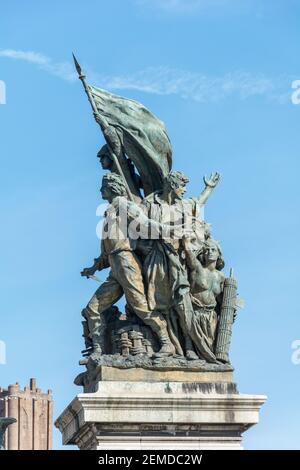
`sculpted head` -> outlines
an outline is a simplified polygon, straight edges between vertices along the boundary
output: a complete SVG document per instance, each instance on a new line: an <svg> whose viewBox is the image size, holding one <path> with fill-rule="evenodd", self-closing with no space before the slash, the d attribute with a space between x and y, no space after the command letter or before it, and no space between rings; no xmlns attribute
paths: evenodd
<svg viewBox="0 0 300 470"><path fill-rule="evenodd" d="M182 199L183 196L186 191L186 186L189 181L188 177L186 177L183 173L176 171L172 171L165 177L164 186L164 190L173 195L175 199Z"/></svg>
<svg viewBox="0 0 300 470"><path fill-rule="evenodd" d="M216 262L216 268L217 270L221 270L223 269L225 264L223 258L220 245L217 241L210 239L208 239L205 243L203 253L203 257L204 265L207 265Z"/></svg>
<svg viewBox="0 0 300 470"><path fill-rule="evenodd" d="M102 197L104 200L108 200L110 202L117 196L126 196L126 193L127 194L125 185L122 179L118 174L114 173L109 173L102 178L102 184L100 190Z"/></svg>
<svg viewBox="0 0 300 470"><path fill-rule="evenodd" d="M97 154L98 159L99 158L101 165L104 170L111 170L113 166L113 161L108 147L106 143L100 150Z"/></svg>

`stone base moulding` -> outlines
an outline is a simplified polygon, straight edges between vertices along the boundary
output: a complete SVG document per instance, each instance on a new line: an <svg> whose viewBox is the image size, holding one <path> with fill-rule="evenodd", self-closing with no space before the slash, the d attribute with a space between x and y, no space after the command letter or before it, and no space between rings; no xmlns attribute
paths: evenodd
<svg viewBox="0 0 300 470"><path fill-rule="evenodd" d="M99 383L97 392L78 394L56 421L55 426L61 430L63 444L76 444L80 449L109 450L125 449L136 450L169 450L180 449L184 450L227 449L241 449L242 434L250 427L259 422L259 410L266 400L267 396L239 394L233 382L176 382L107 381Z"/></svg>

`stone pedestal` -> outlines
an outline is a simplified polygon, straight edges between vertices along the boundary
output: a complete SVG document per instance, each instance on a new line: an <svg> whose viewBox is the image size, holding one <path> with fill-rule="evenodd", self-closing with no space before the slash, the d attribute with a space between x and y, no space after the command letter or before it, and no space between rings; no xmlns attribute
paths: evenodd
<svg viewBox="0 0 300 470"><path fill-rule="evenodd" d="M118 449L156 450L179 449L185 450L200 449L241 449L242 433L259 421L259 409L266 400L266 396L240 394L232 380L232 372L178 372L177 376L172 370L169 381L166 372L135 370L135 372L123 370L121 381L113 368L103 368L102 375L104 380L98 383L98 390L92 393L78 394L54 424L62 431L63 444L75 444L81 449L109 450Z"/></svg>

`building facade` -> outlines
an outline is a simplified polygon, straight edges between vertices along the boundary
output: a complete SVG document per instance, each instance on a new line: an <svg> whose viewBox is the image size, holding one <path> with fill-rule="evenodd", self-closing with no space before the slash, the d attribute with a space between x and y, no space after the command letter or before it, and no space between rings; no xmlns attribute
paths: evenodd
<svg viewBox="0 0 300 470"><path fill-rule="evenodd" d="M53 439L52 433L53 425L53 401L51 389L44 393L41 389L37 388L36 379L32 378L29 386L25 386L23 391L19 384L9 385L7 389L0 388L0 416L14 418L18 421L8 427L5 438L5 448L8 450L51 450Z"/></svg>

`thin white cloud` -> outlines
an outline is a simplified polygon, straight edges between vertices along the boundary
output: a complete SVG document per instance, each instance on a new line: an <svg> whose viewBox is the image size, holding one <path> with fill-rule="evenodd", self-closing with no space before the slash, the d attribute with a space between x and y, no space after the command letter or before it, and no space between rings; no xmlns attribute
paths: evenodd
<svg viewBox="0 0 300 470"><path fill-rule="evenodd" d="M158 9L170 13L192 13L199 10L209 7L219 6L229 2L229 0L134 0L135 4L141 7L149 7L153 9Z"/></svg>
<svg viewBox="0 0 300 470"><path fill-rule="evenodd" d="M198 102L217 102L225 99L229 97L237 97L241 99L257 96L281 102L288 100L290 92L290 85L291 81L287 78L281 77L274 79L268 78L263 75L257 75L255 76L245 72L237 72L229 73L219 77L209 76L201 73L197 73L165 67L152 67L136 73L126 76L118 76L110 77L94 74L90 74L90 79L101 87L116 90L127 90L131 89L139 91L162 95L178 95L183 98L187 99L191 99Z"/></svg>
<svg viewBox="0 0 300 470"><path fill-rule="evenodd" d="M33 64L37 66L41 69L53 75L68 81L74 81L76 78L76 74L74 71L74 67L68 62L55 62L50 58L42 54L36 52L30 51L26 51L9 49L0 50L0 57L4 57L12 59L24 61Z"/></svg>
<svg viewBox="0 0 300 470"><path fill-rule="evenodd" d="M290 99L292 81L296 77L282 77L270 78L263 75L255 75L245 72L237 71L220 76L211 76L204 74L160 66L158 67L150 67L129 75L109 76L96 73L92 71L87 71L88 80L97 86L111 90L135 90L160 95L177 95L185 99L189 99L199 102L217 102L230 97L236 97L240 99L244 99L255 96L284 103ZM0 57L24 61L32 64L43 70L64 80L72 82L76 80L77 76L72 62L56 62L44 55L36 52L7 49L0 51Z"/></svg>

